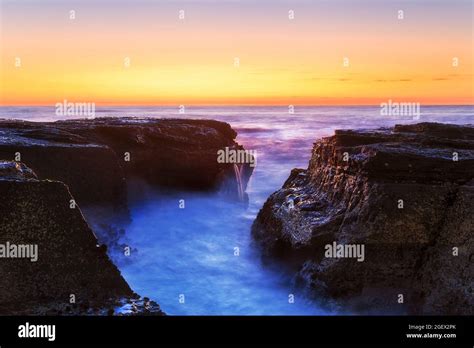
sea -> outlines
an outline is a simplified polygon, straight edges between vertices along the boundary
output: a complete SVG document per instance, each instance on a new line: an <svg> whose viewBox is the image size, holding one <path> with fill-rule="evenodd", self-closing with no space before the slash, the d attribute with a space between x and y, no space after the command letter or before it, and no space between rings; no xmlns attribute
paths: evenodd
<svg viewBox="0 0 474 348"><path fill-rule="evenodd" d="M131 256L111 252L111 256L134 291L157 302L168 315L319 315L354 314L326 299L310 297L295 285L294 277L295 271L277 261L264 260L251 237L251 225L268 196L281 187L293 168L307 168L313 143L322 137L331 136L336 129L370 129L422 122L434 122L458 124L474 124L474 106L422 106L418 116L386 116L378 106L295 106L293 111L286 106L225 106L149 107L134 107L95 107L95 117L136 117L202 119L214 119L229 123L238 133L237 142L257 153L257 165L246 189L249 199L248 207L228 200L216 194L189 192L175 192L153 189L143 199L130 201L131 223L127 226L121 242L131 247ZM0 107L0 118L40 121L50 121L73 118L56 115L54 106L48 107ZM186 208L179 207L183 199Z"/></svg>

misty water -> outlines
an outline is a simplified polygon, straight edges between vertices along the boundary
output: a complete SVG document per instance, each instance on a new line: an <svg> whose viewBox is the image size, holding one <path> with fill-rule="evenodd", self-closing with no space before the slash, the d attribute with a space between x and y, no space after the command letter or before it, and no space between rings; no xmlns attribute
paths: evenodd
<svg viewBox="0 0 474 348"><path fill-rule="evenodd" d="M276 263L262 262L258 248L253 244L250 232L252 222L268 196L283 185L292 168L307 166L313 142L321 137L331 135L335 129L375 128L395 125L430 121L461 124L474 123L474 114L472 106L421 107L421 116L417 121L410 116L381 116L379 107L295 107L295 114L288 114L288 107L188 107L185 114L178 114L178 108L124 107L96 109L96 116L125 116L183 118L208 118L228 122L238 133L237 141L246 148L257 151L257 165L247 188L249 199L248 207L228 201L216 194L200 194L188 192L166 192L151 188L143 199L130 201L131 222L121 242L131 246L133 254L125 259L123 255L111 254L133 291L157 301L166 313L178 315L208 315L221 314L244 315L260 314L267 315L308 315L345 313L328 305L325 299L309 299L294 286L292 277L294 273ZM0 109L0 117L36 120L55 120L54 108L4 108ZM183 198L186 208L180 209L179 202ZM294 303L289 302L289 294L294 295ZM184 295L184 303L180 303L180 295Z"/></svg>

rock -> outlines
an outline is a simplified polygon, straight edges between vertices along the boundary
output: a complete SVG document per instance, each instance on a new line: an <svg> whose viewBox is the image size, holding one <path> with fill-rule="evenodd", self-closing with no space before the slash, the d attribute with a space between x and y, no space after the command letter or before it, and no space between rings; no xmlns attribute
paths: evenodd
<svg viewBox="0 0 474 348"><path fill-rule="evenodd" d="M473 309L474 261L474 245L473 241L474 223L473 215L474 209L474 180L462 186L451 199L450 204L445 214L443 223L440 227L440 232L432 247L427 250L420 262L422 267L420 271L421 277L421 291L425 301L423 308L425 313L430 314L444 313L451 314L472 314ZM454 247L459 249L459 256L451 257Z"/></svg>
<svg viewBox="0 0 474 348"><path fill-rule="evenodd" d="M123 170L119 163L117 156L111 149L104 145L92 144L83 138L57 129L44 123L39 123L16 121L0 121L0 159L21 161L33 169L39 177L63 182L67 184L76 200L82 205L95 204L111 204L119 207L124 205L126 197L125 180ZM50 132L56 136L54 138Z"/></svg>
<svg viewBox="0 0 474 348"><path fill-rule="evenodd" d="M126 197L125 181L134 178L142 179L150 184L181 189L204 190L218 190L225 184L224 190L234 197L238 196L239 179L246 185L253 169L247 164L241 165L242 178L236 178L233 163L217 163L217 151L226 147L241 149L240 145L235 142L236 132L226 123L210 120L144 119L134 118L98 118L91 119L48 122L35 122L0 120L0 159L20 161L32 168L39 177L65 182L80 205L101 205L110 203L119 206L124 204Z"/></svg>
<svg viewBox="0 0 474 348"><path fill-rule="evenodd" d="M24 181L32 179L37 179L36 174L30 169L23 164L18 162L6 161L0 160L0 180L13 180Z"/></svg>
<svg viewBox="0 0 474 348"><path fill-rule="evenodd" d="M99 247L96 237L84 219L79 206L71 210L70 203L72 197L67 186L63 182L48 180L39 180L34 172L22 163L0 161L0 251L21 246L37 247L36 258L32 258L34 248L22 258L3 253L0 259L0 314L90 314L88 302L105 313L111 305L118 304L125 298L136 298L137 296L131 289L107 255L104 248ZM71 294L77 303L70 305ZM86 304L84 308L76 304Z"/></svg>
<svg viewBox="0 0 474 348"><path fill-rule="evenodd" d="M311 160L307 169L294 169L282 188L270 196L259 213L252 227L252 234L266 257L278 257L289 262L297 262L299 269L295 279L313 294L324 294L354 307L356 311L365 313L472 314L474 309L473 283L474 275L473 256L474 152L474 127L426 123L396 126L392 129L349 131L336 131L334 136L322 139L314 144ZM365 246L365 260L359 263L355 258L330 258L325 256L325 246L334 242L345 245L357 244ZM399 303L399 295L403 295L403 303Z"/></svg>

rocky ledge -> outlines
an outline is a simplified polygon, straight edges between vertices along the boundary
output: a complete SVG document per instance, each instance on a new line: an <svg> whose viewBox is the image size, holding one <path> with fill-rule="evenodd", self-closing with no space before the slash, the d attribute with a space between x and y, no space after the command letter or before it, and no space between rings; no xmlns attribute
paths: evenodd
<svg viewBox="0 0 474 348"><path fill-rule="evenodd" d="M143 299L133 292L107 255L105 246L100 246L94 234L84 219L79 206L71 206L72 197L67 186L63 182L48 180L39 180L36 174L22 163L7 161L0 161L0 278L0 311L1 315L12 314L64 314L112 314L124 303L137 303L136 307L143 313L163 314L157 305L148 300L146 306L141 306Z"/></svg>
<svg viewBox="0 0 474 348"><path fill-rule="evenodd" d="M227 147L233 149L243 149L235 141L236 133L227 123L211 120L192 120L133 118L98 118L90 119L49 122L35 122L0 120L0 159L11 160L24 163L33 170L42 178L57 180L66 183L74 197L81 205L104 204L123 205L126 200L126 180L134 178L141 179L149 184L191 190L222 190L231 196L238 197L251 175L252 169L248 164L240 164L237 172L232 163L217 163L217 152Z"/></svg>
<svg viewBox="0 0 474 348"><path fill-rule="evenodd" d="M474 127L431 123L421 123L412 125L397 125L393 129L361 130L357 131L343 130L336 131L335 135L315 142L308 169L294 169L282 188L270 196L259 213L252 227L252 234L267 257L275 257L298 266L295 280L312 294L320 298L324 295L336 300L346 311L362 313L457 314L473 314L474 244Z"/></svg>

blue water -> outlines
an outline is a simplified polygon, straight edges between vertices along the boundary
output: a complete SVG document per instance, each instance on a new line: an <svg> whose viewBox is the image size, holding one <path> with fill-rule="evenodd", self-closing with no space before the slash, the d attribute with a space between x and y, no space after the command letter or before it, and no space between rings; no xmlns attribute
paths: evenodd
<svg viewBox="0 0 474 348"><path fill-rule="evenodd" d="M280 188L292 168L307 166L313 141L321 137L331 135L335 129L375 128L385 126L430 121L461 124L474 123L474 112L472 106L421 107L421 116L418 121L410 117L381 116L379 107L296 107L295 114L288 114L288 107L188 107L185 114L178 114L178 108L123 108L98 108L95 116L135 116L189 118L210 118L228 122L239 133L237 140L247 148L257 151L258 163L247 189L250 205L246 208L212 194L205 195L186 192L159 192L150 189L144 201L130 201L132 221L122 241L133 248L132 255L125 260L123 255L112 255L133 290L158 302L167 314L196 315L229 314L239 315L260 314L308 315L346 313L322 299L310 301L293 286L291 272L279 265L262 263L258 250L253 244L250 234L250 225L269 194ZM0 118L11 118L35 120L56 120L53 107L39 108L0 108ZM185 209L179 209L179 199L185 199ZM294 303L288 303L290 293L296 297ZM236 246L240 252L238 256L234 255ZM184 295L184 303L180 303L180 295Z"/></svg>

